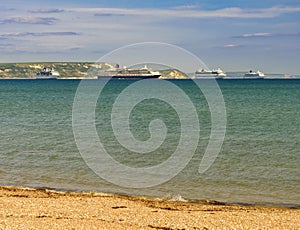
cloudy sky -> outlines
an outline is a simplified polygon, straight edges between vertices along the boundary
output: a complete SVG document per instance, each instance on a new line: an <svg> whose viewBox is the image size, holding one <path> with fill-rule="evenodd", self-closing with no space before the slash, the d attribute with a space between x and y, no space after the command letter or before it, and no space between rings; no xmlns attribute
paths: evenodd
<svg viewBox="0 0 300 230"><path fill-rule="evenodd" d="M0 62L61 61L96 61L103 55L122 46L138 42L163 42L179 46L195 54L211 68L220 67L226 71L239 70L258 69L268 73L279 73L300 74L300 0L230 0L203 0L199 1L185 0L144 1L133 0L131 1L121 0L108 1L104 0L0 0Z"/></svg>

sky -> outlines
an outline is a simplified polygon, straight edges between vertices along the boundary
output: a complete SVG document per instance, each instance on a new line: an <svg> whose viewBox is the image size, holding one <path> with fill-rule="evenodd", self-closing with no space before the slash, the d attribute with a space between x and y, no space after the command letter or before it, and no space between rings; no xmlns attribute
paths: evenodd
<svg viewBox="0 0 300 230"><path fill-rule="evenodd" d="M85 0L0 0L0 62L88 61L95 62L104 55L111 51L126 45L143 42L160 42L167 43L181 47L198 56L205 64L211 68L221 67L224 71L237 71L260 70L266 73L300 74L300 0L251 0L203 0L199 1L185 0L141 1L135 0L131 1Z"/></svg>

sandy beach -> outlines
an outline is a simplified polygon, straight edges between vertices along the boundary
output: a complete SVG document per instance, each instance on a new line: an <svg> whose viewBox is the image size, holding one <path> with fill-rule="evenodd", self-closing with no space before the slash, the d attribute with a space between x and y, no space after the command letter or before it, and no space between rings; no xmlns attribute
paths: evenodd
<svg viewBox="0 0 300 230"><path fill-rule="evenodd" d="M215 202L206 202L194 203L165 201L153 198L135 197L98 193L78 193L60 192L45 190L24 188L6 187L0 187L0 229L166 229L281 229L300 229L300 210L277 207L247 206L238 206L222 204Z"/></svg>

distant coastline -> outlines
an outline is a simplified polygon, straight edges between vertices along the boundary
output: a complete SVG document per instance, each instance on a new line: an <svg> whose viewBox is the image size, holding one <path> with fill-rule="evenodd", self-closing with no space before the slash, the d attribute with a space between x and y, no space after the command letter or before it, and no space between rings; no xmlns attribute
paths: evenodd
<svg viewBox="0 0 300 230"><path fill-rule="evenodd" d="M77 79L83 78L90 67L94 63L88 62L39 62L35 63L0 63L0 79L35 79L36 73L40 71L45 67L57 70L60 74L62 78L68 78L72 79L73 78Z"/></svg>
<svg viewBox="0 0 300 230"><path fill-rule="evenodd" d="M89 69L95 65L95 63L89 62L41 62L33 63L0 63L0 79L35 79L36 73L40 71L45 67L49 69L54 69L60 73L60 79L81 79L86 78L86 75ZM185 79L189 78L188 76L178 70L174 69L169 69L160 71L163 79ZM107 63L103 63L104 67Z"/></svg>
<svg viewBox="0 0 300 230"><path fill-rule="evenodd" d="M59 79L85 79L90 77L85 76L91 67L95 67L95 63L91 62L30 62L26 63L0 63L0 79L36 79L36 73L40 71L45 67L49 69L52 69L60 73ZM159 70L162 76L159 78L164 79L189 79L191 72L188 75L176 69L167 69L165 70ZM300 76L291 75L285 74L271 73L273 74L267 74L263 79L300 79ZM244 72L239 71L235 72L228 72L227 76L222 79L237 79L242 78ZM101 63L105 68L109 65L105 63Z"/></svg>

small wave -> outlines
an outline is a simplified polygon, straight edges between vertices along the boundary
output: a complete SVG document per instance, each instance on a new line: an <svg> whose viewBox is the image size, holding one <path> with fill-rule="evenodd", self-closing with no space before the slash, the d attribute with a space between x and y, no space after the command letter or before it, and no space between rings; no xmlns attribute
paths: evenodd
<svg viewBox="0 0 300 230"><path fill-rule="evenodd" d="M189 200L185 199L180 195L179 194L177 195L172 195L170 194L164 197L160 198L157 198L162 201L178 202L189 202Z"/></svg>

